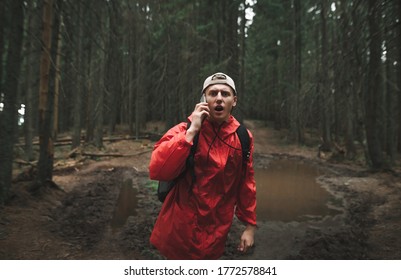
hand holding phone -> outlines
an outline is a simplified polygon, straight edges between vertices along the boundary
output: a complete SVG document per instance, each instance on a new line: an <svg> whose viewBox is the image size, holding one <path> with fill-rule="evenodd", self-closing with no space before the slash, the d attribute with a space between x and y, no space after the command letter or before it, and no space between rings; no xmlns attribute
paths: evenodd
<svg viewBox="0 0 401 280"><path fill-rule="evenodd" d="M194 135L196 135L200 130L203 122L209 115L209 108L207 104L204 104L208 101L206 101L206 97L203 93L200 98L200 102L196 105L194 110L191 116L192 116L192 122L190 127L187 131L186 141L191 142L193 139Z"/></svg>
<svg viewBox="0 0 401 280"><path fill-rule="evenodd" d="M200 100L201 103L206 103L207 101L206 102L206 98L205 94L202 94ZM206 117L206 115L203 115L202 118L202 123Z"/></svg>

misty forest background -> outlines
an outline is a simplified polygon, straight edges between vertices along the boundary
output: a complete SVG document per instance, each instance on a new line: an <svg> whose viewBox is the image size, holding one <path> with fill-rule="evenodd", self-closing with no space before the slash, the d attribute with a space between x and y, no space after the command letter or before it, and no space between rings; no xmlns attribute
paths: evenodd
<svg viewBox="0 0 401 280"><path fill-rule="evenodd" d="M274 124L274 128L287 132L287 140L303 145L307 131L317 131L321 139L320 150L327 151L339 146L344 147L345 158L353 160L361 149L367 166L377 170L390 169L397 164L401 150L401 1L397 0L218 0L173 0L169 1L145 0L0 0L0 204L7 200L12 182L12 174L16 143L24 145L22 156L27 161L37 161L37 184L44 184L52 180L54 143L60 133L71 135L71 150L84 143L92 143L101 149L105 136L113 134L119 125L127 126L132 136L139 137L149 121L164 121L168 127L184 120L199 99L202 82L210 73L224 71L235 79L239 95L239 107L234 114L240 119L258 119ZM39 153L34 151L33 140L39 137Z"/></svg>

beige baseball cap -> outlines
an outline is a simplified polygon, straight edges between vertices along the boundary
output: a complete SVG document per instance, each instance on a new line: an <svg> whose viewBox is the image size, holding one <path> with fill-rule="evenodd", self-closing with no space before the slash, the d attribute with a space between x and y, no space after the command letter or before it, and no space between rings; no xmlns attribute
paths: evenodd
<svg viewBox="0 0 401 280"><path fill-rule="evenodd" d="M235 86L235 84L232 78L226 74L221 72L218 72L208 77L204 82L202 92L203 93L206 89L208 87L211 85L216 84L226 84L232 88L234 92L234 96L235 95L237 94Z"/></svg>

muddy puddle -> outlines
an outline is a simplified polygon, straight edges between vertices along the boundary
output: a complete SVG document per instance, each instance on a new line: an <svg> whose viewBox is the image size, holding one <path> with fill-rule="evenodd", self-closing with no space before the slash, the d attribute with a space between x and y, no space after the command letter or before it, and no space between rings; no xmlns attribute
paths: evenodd
<svg viewBox="0 0 401 280"><path fill-rule="evenodd" d="M255 178L257 186L257 217L258 229L255 235L255 246L250 253L238 258L243 259L256 259L271 260L297 258L304 246L303 240L309 236L311 232L320 231L326 228L340 228L342 223L342 203L318 183L320 176L326 175L317 167L301 160L274 159L265 165L258 165L255 169Z"/></svg>
<svg viewBox="0 0 401 280"><path fill-rule="evenodd" d="M255 177L257 185L257 215L258 229L255 236L255 246L248 254L240 255L236 252L238 239L242 231L240 223L235 223L226 246L226 252L222 259L285 259L291 256L297 256L303 247L303 243L298 241L304 240L312 229L321 229L325 227L338 228L341 224L341 215L342 201L338 202L334 196L318 183L321 176L326 175L317 167L304 161L294 160L280 160L270 160L266 165L259 165L255 169ZM157 216L158 208L151 205L143 205L143 203L150 203L150 200L143 200L143 195L140 190L135 187L135 183L131 179L123 181L117 200L110 226L113 233L121 233L130 234L127 240L138 239L138 230L146 227L151 229L154 221L148 217ZM143 241L137 243L138 248L149 253L149 249ZM138 185L145 185L150 180L146 177ZM158 252L152 250L150 258L156 258ZM142 240L148 239L148 232L143 231L144 236ZM147 215L142 215L145 209L152 212Z"/></svg>
<svg viewBox="0 0 401 280"><path fill-rule="evenodd" d="M342 213L335 208L339 202L328 192L317 183L317 178L324 174L316 167L300 161L282 160L276 160L271 162L267 168L255 168L255 179L257 183L257 213L258 221L264 222L267 221L276 221L287 222L296 221L301 222L313 218L322 218L326 216L332 216Z"/></svg>
<svg viewBox="0 0 401 280"><path fill-rule="evenodd" d="M271 162L267 168L255 168L255 179L257 183L257 216L259 222L269 222L276 221L284 223L294 221L301 222L310 219L317 219L329 216L334 216L341 213L335 207L338 203L333 196L318 184L317 178L324 174L318 168L304 162L287 160L276 160ZM123 181L111 222L111 226L114 230L123 227L129 217L137 215L138 199L138 190L134 188L131 178Z"/></svg>
<svg viewBox="0 0 401 280"><path fill-rule="evenodd" d="M111 223L111 229L115 230L123 227L129 217L137 215L137 210L138 200L137 196L138 192L136 188L133 187L133 181L130 179L128 179L123 182L119 195L116 206Z"/></svg>

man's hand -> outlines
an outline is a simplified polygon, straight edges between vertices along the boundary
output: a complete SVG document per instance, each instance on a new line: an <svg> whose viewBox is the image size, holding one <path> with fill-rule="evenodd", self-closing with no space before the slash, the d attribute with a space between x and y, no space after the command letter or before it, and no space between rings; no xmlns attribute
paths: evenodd
<svg viewBox="0 0 401 280"><path fill-rule="evenodd" d="M195 108L191 116L192 120L190 128L187 130L186 137L187 142L192 142L192 141L195 136L199 131L202 125L203 120L209 116L209 112L210 110L207 103L205 102L201 102L197 104L196 104Z"/></svg>
<svg viewBox="0 0 401 280"><path fill-rule="evenodd" d="M243 253L246 253L248 249L254 245L254 233L256 229L256 226L251 225L247 225L247 226L242 235L241 234L240 242L237 248L237 250Z"/></svg>

